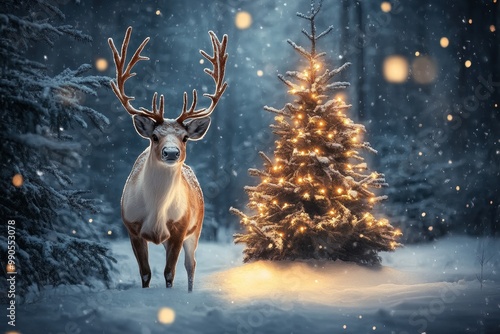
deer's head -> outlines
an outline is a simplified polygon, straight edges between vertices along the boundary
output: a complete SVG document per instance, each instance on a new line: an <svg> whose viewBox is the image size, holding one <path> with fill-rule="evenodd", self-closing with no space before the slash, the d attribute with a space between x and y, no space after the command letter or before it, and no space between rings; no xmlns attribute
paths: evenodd
<svg viewBox="0 0 500 334"><path fill-rule="evenodd" d="M212 57L202 50L200 52L213 66L213 70L209 69L204 70L215 82L215 92L211 94L203 94L212 101L208 108L196 109L197 99L197 93L194 89L191 107L187 109L188 100L186 91L183 96L183 107L180 116L175 119L164 119L164 95L160 96L159 107L157 103L158 94L154 93L152 101L152 111L142 107L138 109L134 108L129 102L135 98L125 94L124 89L125 81L136 74L130 71L139 60L146 60L150 58L139 55L149 40L149 37L144 40L134 54L125 69L126 53L130 39L132 28L128 27L119 55L112 39L107 39L113 53L116 70L116 82L111 81L111 87L127 112L132 115L135 128L139 135L150 140L150 153L154 159L168 166L174 166L183 163L186 157L186 141L191 140L199 140L204 136L210 125L210 115L214 110L227 85L224 78L227 56L226 52L227 40L226 34L220 42L212 31L209 32L211 39L214 53Z"/></svg>
<svg viewBox="0 0 500 334"><path fill-rule="evenodd" d="M133 119L136 130L141 136L150 140L150 151L158 161L162 161L168 166L173 166L179 163L184 163L186 156L186 144L188 140L197 140L202 139L209 127L210 123L210 118L208 117L191 120L180 123L175 120L169 119L165 119L162 124L157 124L150 118L140 115L134 115Z"/></svg>

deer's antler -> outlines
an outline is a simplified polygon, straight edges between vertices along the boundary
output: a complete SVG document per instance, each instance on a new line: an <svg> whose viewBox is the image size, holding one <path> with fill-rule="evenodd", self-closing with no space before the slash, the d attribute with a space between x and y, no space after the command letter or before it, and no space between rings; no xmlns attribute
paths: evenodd
<svg viewBox="0 0 500 334"><path fill-rule="evenodd" d="M209 116L214 110L220 98L224 92L227 86L227 82L224 82L225 68L228 55L227 55L226 51L228 36L224 35L221 43L213 31L209 31L212 43L214 55L212 56L208 55L205 51L200 50L201 55L207 59L213 66L213 71L205 67L204 71L213 78L216 86L214 94L205 94L203 95L211 99L211 103L209 107L195 110L197 102L197 94L196 90L193 90L193 100L188 111L187 109L188 96L186 92L184 92L183 99L183 105L182 112L176 121L182 124L185 120L190 119L201 118Z"/></svg>
<svg viewBox="0 0 500 334"><path fill-rule="evenodd" d="M134 100L134 97L126 95L124 91L124 83L130 78L136 75L136 73L131 73L133 66L138 62L142 60L149 60L149 57L141 56L140 54L148 42L150 38L148 37L142 42L136 51L124 70L128 45L132 31L132 27L128 27L122 45L120 54L115 46L112 38L108 38L108 43L113 53L113 56L116 69L116 81L111 81L111 87L127 112L131 115L141 115L153 119L157 124L161 124L164 120L163 116L164 112L164 95L160 96L159 110L157 103L157 92L154 93L152 100L152 111L142 107L138 110L131 105L130 101Z"/></svg>

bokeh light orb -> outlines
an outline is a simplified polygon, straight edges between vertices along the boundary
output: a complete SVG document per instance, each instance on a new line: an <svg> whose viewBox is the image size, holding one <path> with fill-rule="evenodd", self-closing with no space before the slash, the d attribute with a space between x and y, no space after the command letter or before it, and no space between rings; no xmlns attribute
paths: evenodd
<svg viewBox="0 0 500 334"><path fill-rule="evenodd" d="M20 174L15 174L12 179L12 183L15 187L19 187L18 188L22 186L24 181L23 178L24 177Z"/></svg>
<svg viewBox="0 0 500 334"><path fill-rule="evenodd" d="M383 65L383 73L385 78L388 82L395 83L402 83L406 81L408 77L409 68L407 59L405 57L398 55L393 55L385 58Z"/></svg>
<svg viewBox="0 0 500 334"><path fill-rule="evenodd" d="M235 24L238 29L243 29L241 30L248 29L252 24L252 18L251 14L245 11L241 11L237 13L235 17Z"/></svg>
<svg viewBox="0 0 500 334"><path fill-rule="evenodd" d="M412 68L412 76L415 82L422 84L428 84L432 83L436 79L437 73L437 67L435 61L431 57L427 56L422 56L417 58L413 61Z"/></svg>
<svg viewBox="0 0 500 334"><path fill-rule="evenodd" d="M164 307L158 311L158 321L163 324L172 324L175 320L175 316L176 316L175 312L172 308Z"/></svg>
<svg viewBox="0 0 500 334"><path fill-rule="evenodd" d="M440 40L440 46L444 48L448 47L449 45L449 39L446 37L442 37Z"/></svg>
<svg viewBox="0 0 500 334"><path fill-rule="evenodd" d="M386 1L385 1L381 3L381 9L382 11L387 13L391 11L392 7L391 3Z"/></svg>
<svg viewBox="0 0 500 334"><path fill-rule="evenodd" d="M107 70L108 66L108 62L107 60L103 58L96 59L95 66L97 70L102 72L106 70Z"/></svg>

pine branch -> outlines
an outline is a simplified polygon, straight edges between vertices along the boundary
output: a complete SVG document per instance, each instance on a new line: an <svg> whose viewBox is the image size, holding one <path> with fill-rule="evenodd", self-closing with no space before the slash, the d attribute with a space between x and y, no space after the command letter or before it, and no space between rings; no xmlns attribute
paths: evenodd
<svg viewBox="0 0 500 334"><path fill-rule="evenodd" d="M270 177L272 176L268 173L263 171L261 171L257 169L252 168L248 169L249 176L257 176Z"/></svg>
<svg viewBox="0 0 500 334"><path fill-rule="evenodd" d="M302 29L302 33L311 41L315 40L313 39L315 38L304 29Z"/></svg>
<svg viewBox="0 0 500 334"><path fill-rule="evenodd" d="M284 75L279 74L277 75L280 80L286 85L290 88L293 89L295 85L291 82L290 81L285 79L283 76Z"/></svg>
<svg viewBox="0 0 500 334"><path fill-rule="evenodd" d="M272 107L267 106L267 105L263 107L263 109L269 112L275 113L281 115L289 117L291 117L291 113L290 112L285 110L285 108L290 108L287 106L292 104L286 104L284 108L280 109L276 109Z"/></svg>
<svg viewBox="0 0 500 334"><path fill-rule="evenodd" d="M267 167L272 167L273 164L270 158L268 158L266 154L264 152L260 151L259 152L260 157L264 160L264 165Z"/></svg>
<svg viewBox="0 0 500 334"><path fill-rule="evenodd" d="M318 40L329 33L333 30L333 26L329 26L326 30L319 34L315 39Z"/></svg>
<svg viewBox="0 0 500 334"><path fill-rule="evenodd" d="M287 41L288 45L289 44L301 55L310 61L313 59L313 56L308 52L301 46L298 45L289 39Z"/></svg>

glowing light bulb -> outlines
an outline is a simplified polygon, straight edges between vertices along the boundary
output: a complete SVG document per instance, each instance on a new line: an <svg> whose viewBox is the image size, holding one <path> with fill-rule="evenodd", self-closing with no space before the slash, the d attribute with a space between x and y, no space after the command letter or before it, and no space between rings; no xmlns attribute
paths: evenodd
<svg viewBox="0 0 500 334"><path fill-rule="evenodd" d="M342 188L337 188L337 193L340 194L344 191L343 190Z"/></svg>

